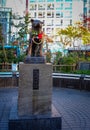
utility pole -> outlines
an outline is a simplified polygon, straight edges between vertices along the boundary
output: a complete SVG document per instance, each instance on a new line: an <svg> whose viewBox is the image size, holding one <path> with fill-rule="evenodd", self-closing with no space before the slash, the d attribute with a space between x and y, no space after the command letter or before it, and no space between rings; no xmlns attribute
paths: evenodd
<svg viewBox="0 0 90 130"><path fill-rule="evenodd" d="M28 12L28 0L26 0L26 12L25 12L27 16Z"/></svg>
<svg viewBox="0 0 90 130"><path fill-rule="evenodd" d="M28 30L28 0L26 0L26 7L25 14L25 18L26 30ZM28 36L27 32L25 35L26 38L25 38L27 42Z"/></svg>

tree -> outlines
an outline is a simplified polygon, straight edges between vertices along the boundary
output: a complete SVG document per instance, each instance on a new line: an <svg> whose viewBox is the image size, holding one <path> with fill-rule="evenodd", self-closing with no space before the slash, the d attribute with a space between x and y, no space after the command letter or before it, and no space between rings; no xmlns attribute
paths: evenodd
<svg viewBox="0 0 90 130"><path fill-rule="evenodd" d="M16 33L17 35L15 40L14 38L13 45L20 47L20 49L23 53L23 46L27 46L28 41L29 42L27 38L27 35L29 34L29 30L28 26L29 28L30 18L30 14L28 13L26 13L24 17L21 17L14 14L13 16L12 14L12 19L16 20L17 21L12 21L12 27L13 25L16 29Z"/></svg>
<svg viewBox="0 0 90 130"><path fill-rule="evenodd" d="M4 46L4 38L2 32L2 28L3 30L1 23L0 26L0 42L2 49L3 47L4 58L4 62L7 62L7 57L6 52Z"/></svg>
<svg viewBox="0 0 90 130"><path fill-rule="evenodd" d="M81 37L83 44L89 44L90 42L90 30L86 27L82 24L84 23L79 23L81 22L77 23L78 27L78 28L81 32Z"/></svg>
<svg viewBox="0 0 90 130"><path fill-rule="evenodd" d="M67 46L67 45L71 46L71 44L74 48L75 46L75 41L80 40L82 40L84 44L86 44L90 42L90 37L89 39L90 33L90 32L87 28L82 25L83 24L79 22L78 21L75 25L66 27L65 29L59 29L58 28L57 33L60 37L60 42L63 42L61 43L65 45L63 46Z"/></svg>
<svg viewBox="0 0 90 130"><path fill-rule="evenodd" d="M29 34L29 29L28 28L30 21L30 15L27 13L24 17L24 23L21 23L22 25L19 30L18 32L19 36L19 39L22 40L24 40L22 41L27 43L28 42L27 39L27 34ZM26 38L25 39L25 37L26 37Z"/></svg>
<svg viewBox="0 0 90 130"><path fill-rule="evenodd" d="M90 42L90 32L87 32L86 34L82 36L83 45L84 44L89 44Z"/></svg>
<svg viewBox="0 0 90 130"><path fill-rule="evenodd" d="M84 26L86 26L90 32L90 16L85 16L84 14L83 19ZM90 13L90 12L89 11L89 13Z"/></svg>

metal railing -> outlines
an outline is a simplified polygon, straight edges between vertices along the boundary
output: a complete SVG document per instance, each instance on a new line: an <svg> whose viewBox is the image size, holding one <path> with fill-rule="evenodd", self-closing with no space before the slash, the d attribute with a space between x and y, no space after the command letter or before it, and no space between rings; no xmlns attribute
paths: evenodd
<svg viewBox="0 0 90 130"><path fill-rule="evenodd" d="M13 70L13 68L15 64L11 63L0 63L0 72L12 72ZM17 67L17 71L18 69L18 65L16 63Z"/></svg>
<svg viewBox="0 0 90 130"><path fill-rule="evenodd" d="M89 83L90 85L90 76L89 75L79 74L72 74L58 73L52 73L52 77L53 79L57 79L59 82L58 86L61 85L59 86L63 86L64 83L67 88L68 84L72 86L76 85L75 84L76 81L78 87L80 90L85 89L87 89L87 87L90 91Z"/></svg>
<svg viewBox="0 0 90 130"><path fill-rule="evenodd" d="M5 72L11 71L12 67L12 64L10 63L0 63L0 71L2 72L6 71Z"/></svg>
<svg viewBox="0 0 90 130"><path fill-rule="evenodd" d="M65 64L64 65L60 64L61 65L53 65L53 72L65 72L70 71L71 72L75 71L76 67L76 64L69 65Z"/></svg>
<svg viewBox="0 0 90 130"><path fill-rule="evenodd" d="M62 72L62 67L64 67L64 69L67 69L68 66L70 70L71 68L72 73L75 69L75 65L53 65L53 70L52 77L55 84L56 81L56 85L61 86L66 85L64 86L68 86L68 84L72 86L76 85L74 84L77 83L77 87L78 85L79 89L82 89L84 86L84 89L88 89L87 88L90 90L88 86L89 86L90 81L90 77L89 75L75 74L71 73L73 74L67 73L62 73L61 70ZM14 86L14 81L16 85L18 85L19 71L19 67L17 71L14 71L12 68L12 63L0 63L0 81L4 82L3 83L3 85L1 83L1 86L6 86L10 86L10 82L11 82L11 86Z"/></svg>
<svg viewBox="0 0 90 130"><path fill-rule="evenodd" d="M69 71L72 72L75 70L76 65L74 64L72 65L53 65L53 72L63 72L64 70L66 73L68 69ZM0 72L7 72L12 71L12 63L0 63ZM19 65L17 69L19 70Z"/></svg>

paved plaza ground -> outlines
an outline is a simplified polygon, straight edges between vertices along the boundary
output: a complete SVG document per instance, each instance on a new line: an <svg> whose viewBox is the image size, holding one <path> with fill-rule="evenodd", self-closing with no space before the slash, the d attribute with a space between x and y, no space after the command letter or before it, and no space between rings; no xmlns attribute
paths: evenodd
<svg viewBox="0 0 90 130"><path fill-rule="evenodd" d="M54 86L53 91L52 103L54 104L54 105L56 109L60 114L62 118L62 130L90 130L90 92L86 91L83 90L83 91L73 89L63 88L55 88ZM8 121L10 113L11 108L16 104L17 104L18 94L18 89L17 87L15 88L0 88L0 130L8 130Z"/></svg>

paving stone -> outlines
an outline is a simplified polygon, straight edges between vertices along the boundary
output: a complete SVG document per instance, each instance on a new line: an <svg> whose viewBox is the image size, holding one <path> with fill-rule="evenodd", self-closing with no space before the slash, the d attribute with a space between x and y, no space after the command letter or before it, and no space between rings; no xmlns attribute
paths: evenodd
<svg viewBox="0 0 90 130"><path fill-rule="evenodd" d="M62 130L90 130L90 92L86 91L81 91L73 89L63 88L56 88L54 87L53 89L52 102L57 110L60 114L62 118ZM18 88L0 88L0 130L8 130L7 127L9 117L9 113L11 109L12 105L14 107L15 104L17 104L18 94Z"/></svg>

